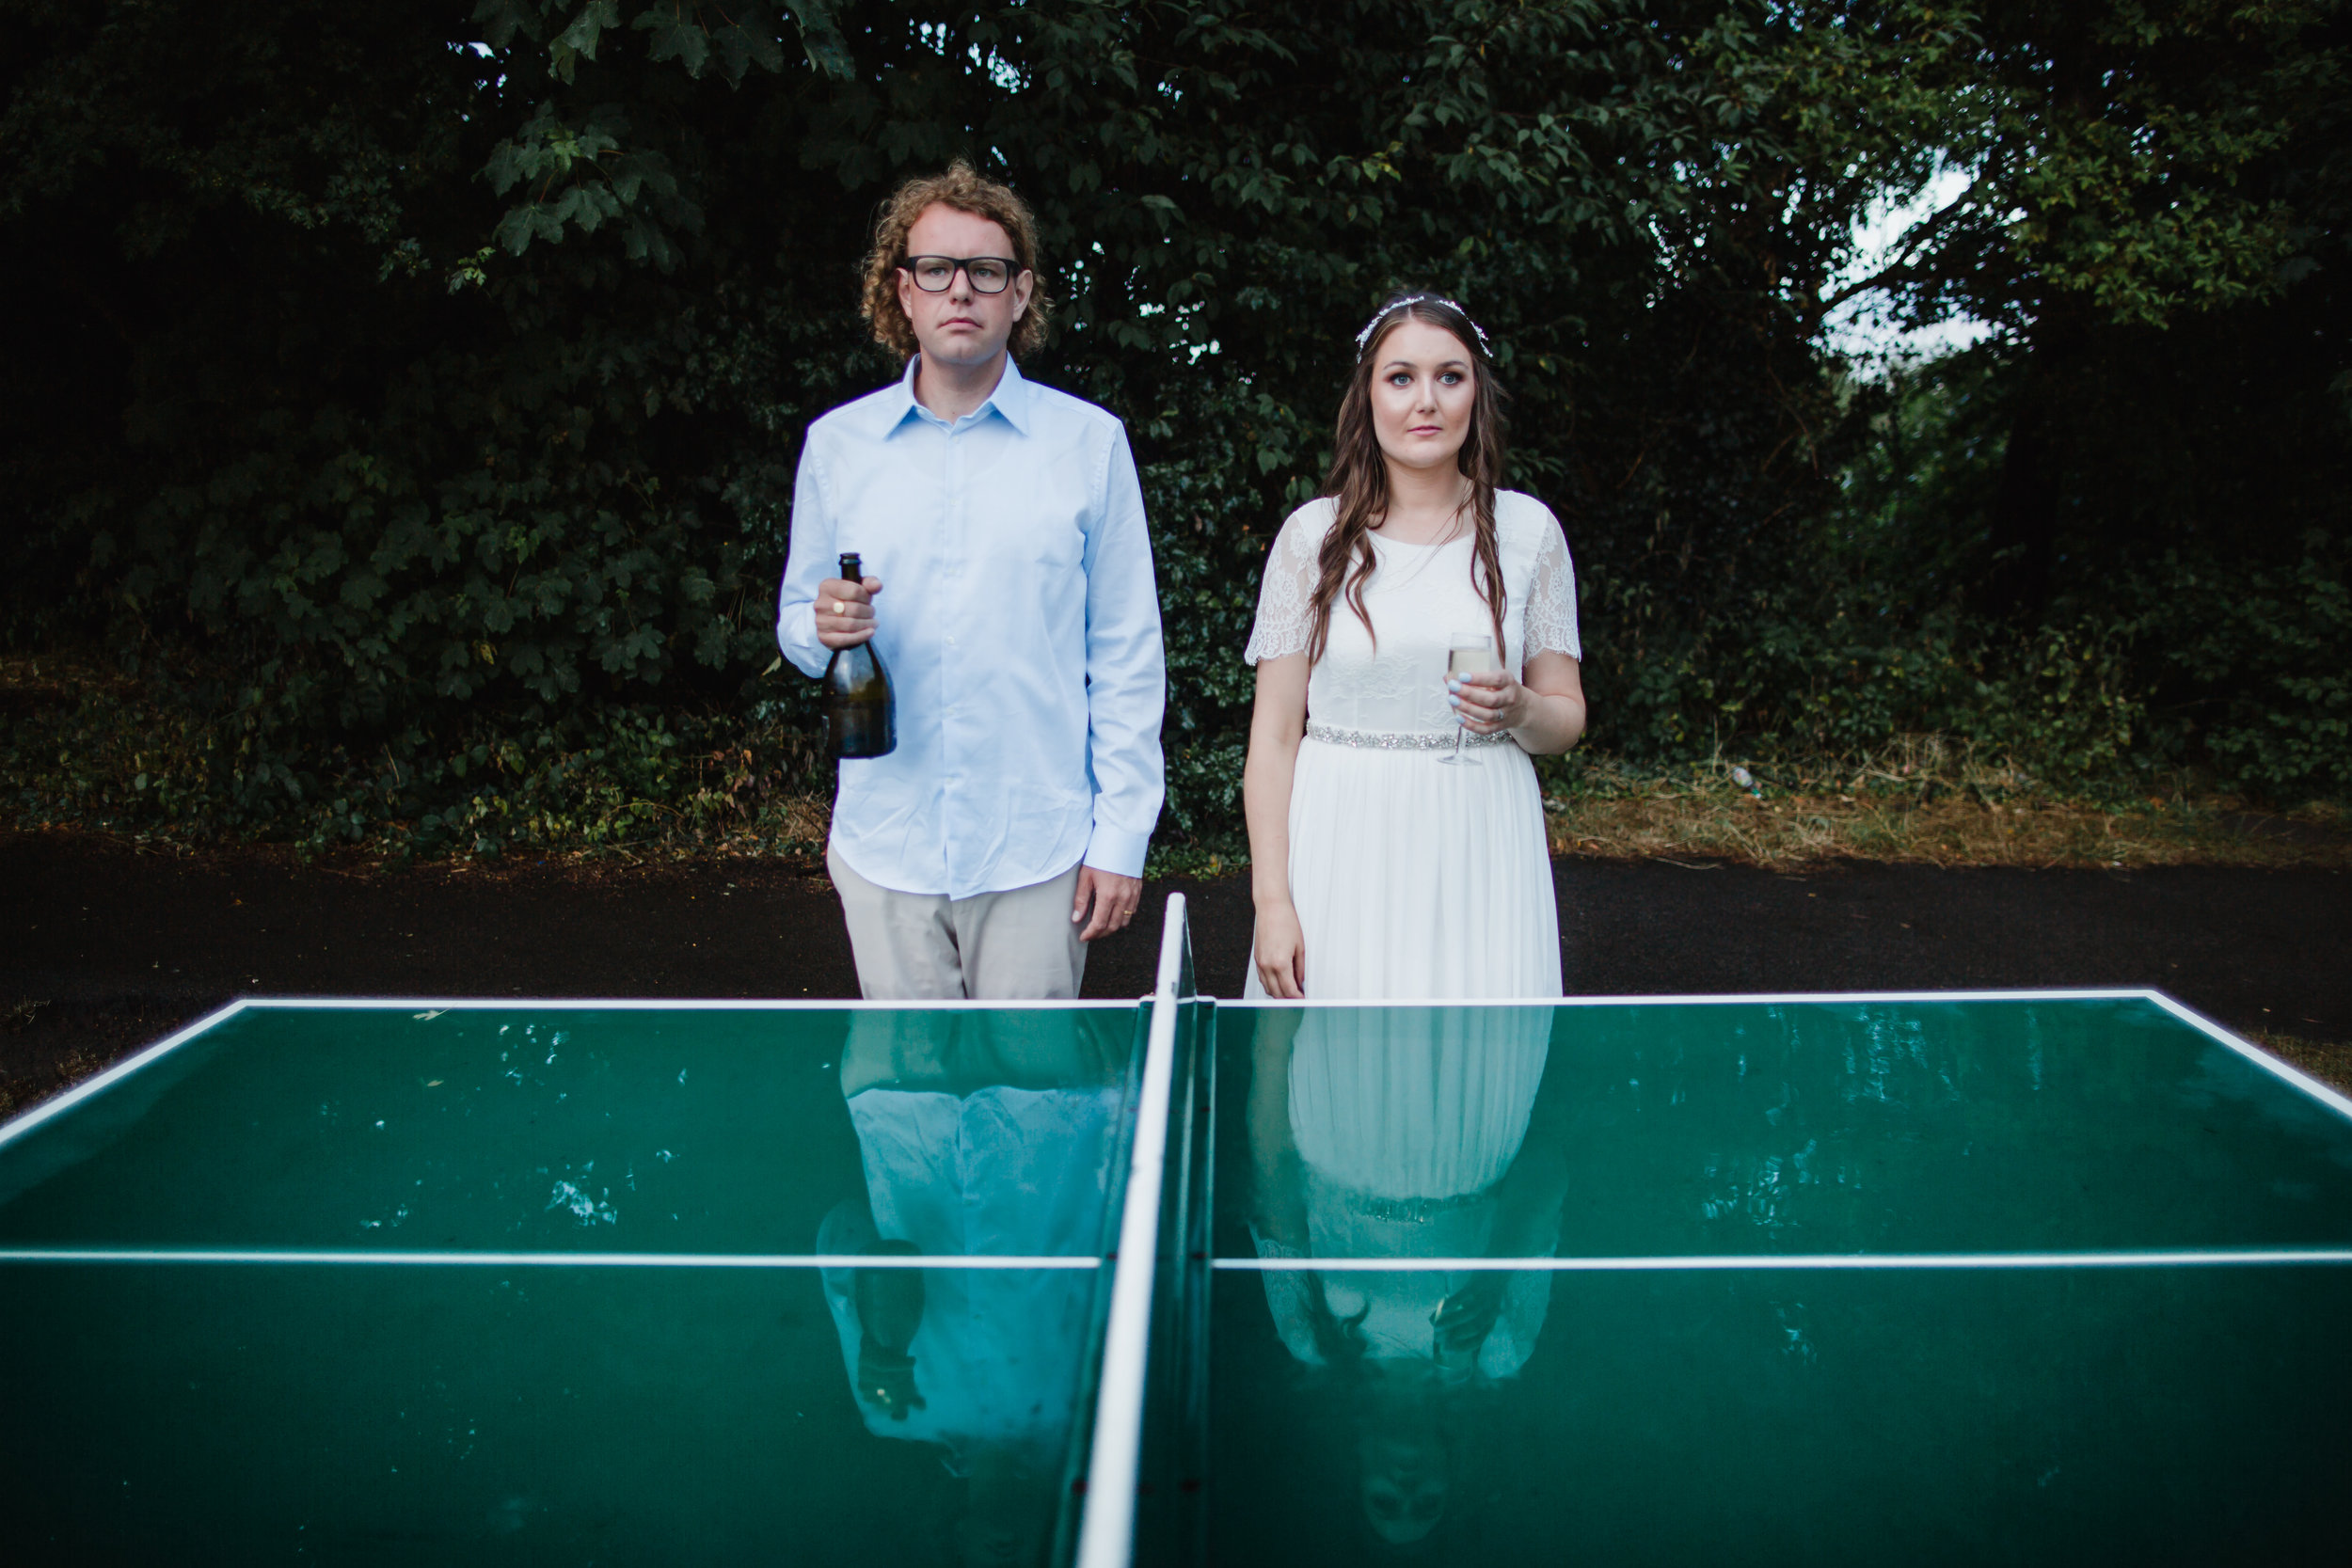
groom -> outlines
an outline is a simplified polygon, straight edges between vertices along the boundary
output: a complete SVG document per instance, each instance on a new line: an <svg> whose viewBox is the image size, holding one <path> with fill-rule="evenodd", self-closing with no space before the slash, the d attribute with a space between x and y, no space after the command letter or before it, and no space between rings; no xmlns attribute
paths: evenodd
<svg viewBox="0 0 2352 1568"><path fill-rule="evenodd" d="M899 382L825 414L809 427L799 468L777 632L782 653L808 675L821 674L832 651L872 640L896 687L898 748L883 758L842 761L827 860L842 902L864 995L877 1000L1066 998L1077 995L1089 941L1126 927L1138 906L1147 844L1162 801L1165 665L1152 559L1136 468L1121 424L1105 410L1024 378L1014 359L1042 343L1048 303L1037 288L1035 220L1016 194L959 162L943 175L909 181L884 207L866 265L863 309L878 341L909 358ZM840 579L836 557L851 551L872 576Z"/></svg>

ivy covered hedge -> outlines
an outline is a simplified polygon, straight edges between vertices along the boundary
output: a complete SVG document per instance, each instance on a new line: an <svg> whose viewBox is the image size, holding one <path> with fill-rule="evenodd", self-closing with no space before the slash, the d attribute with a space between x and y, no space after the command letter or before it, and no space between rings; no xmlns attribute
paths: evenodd
<svg viewBox="0 0 2352 1568"><path fill-rule="evenodd" d="M2334 4L2077 8L2061 34L2041 7L1668 0L1299 0L1257 6L1102 3L716 5L557 0L318 8L281 0L8 0L0 87L0 496L10 667L65 660L104 677L15 703L0 736L17 816L456 847L625 840L664 821L765 821L785 843L820 776L803 682L775 666L771 624L800 434L811 417L896 373L853 318L854 271L876 203L902 175L968 155L1024 188L1043 218L1058 325L1033 374L1118 410L1142 458L1171 642L1169 844L1221 842L1233 832L1249 675L1239 660L1265 544L1313 483L1354 330L1391 286L1434 286L1465 300L1495 337L1513 390L1518 480L1565 517L1581 571L1597 745L1631 761L1862 749L1924 728L2012 749L2027 768L2107 788L2173 765L2270 798L2344 794L2352 778L2345 546L2344 25ZM1962 309L1997 326L1991 341L1935 366L1864 381L1824 345L1825 316L1850 294L1913 320ZM1880 274L1856 276L1856 220L1955 166L1974 177Z"/></svg>

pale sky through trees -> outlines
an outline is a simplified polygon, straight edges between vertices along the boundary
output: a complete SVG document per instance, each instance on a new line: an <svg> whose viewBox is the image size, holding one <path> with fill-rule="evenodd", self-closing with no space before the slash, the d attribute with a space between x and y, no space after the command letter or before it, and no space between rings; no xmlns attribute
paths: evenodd
<svg viewBox="0 0 2352 1568"><path fill-rule="evenodd" d="M1955 315L1927 326L1907 329L1889 308L1895 303L1884 290L1876 290L1855 296L1829 313L1822 329L1823 345L1852 361L1857 373L1873 377L1893 364L1932 359L1979 341L1993 331L1991 324L1968 315ZM1850 265L1831 280L1832 291L1878 271L1895 258L1903 238L1914 227L1965 192L1971 178L1966 170L1946 169L1910 201L1875 205L1855 230L1856 249Z"/></svg>

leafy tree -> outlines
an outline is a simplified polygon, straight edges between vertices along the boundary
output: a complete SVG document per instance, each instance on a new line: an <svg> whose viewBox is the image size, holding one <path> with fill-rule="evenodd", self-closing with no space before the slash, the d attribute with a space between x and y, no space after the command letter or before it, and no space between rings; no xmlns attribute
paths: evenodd
<svg viewBox="0 0 2352 1568"><path fill-rule="evenodd" d="M2141 460L2174 467L2138 439L2152 420L2187 436L2200 418L2195 392L2182 387L2146 397L2146 361L2202 360L2201 380L2233 366L2233 341L2337 309L2330 286L2313 277L2344 261L2345 109L2352 103L2352 38L2337 0L1992 1L1976 7L1822 6L1810 17L1795 94L1817 104L1804 128L1813 161L1887 170L1893 190L1916 195L1944 169L1966 176L1964 189L1916 222L1879 270L1811 293L1801 307L1817 318L1853 297L1882 292L1913 323L1963 314L1997 326L2014 366L2003 388L2008 425L1999 486L1989 512L1984 603L2039 617L2067 583L2063 562L2113 573L2119 554L2177 542L2180 531L2218 521L2185 494L2154 498ZM2265 542L2291 554L2314 515L2297 507ZM2304 452L2342 448L2341 434L2296 418ZM2170 451L2227 471L2230 458L2195 438ZM2341 401L2299 375L2288 405Z"/></svg>
<svg viewBox="0 0 2352 1568"><path fill-rule="evenodd" d="M2342 391L2308 344L2287 389L2252 373L2261 346L2296 339L2295 303L2332 295L2339 52L2328 6L2096 8L2082 25L2027 8L1653 0L916 3L520 0L319 8L278 0L0 0L17 46L0 70L0 277L11 293L0 470L10 530L7 634L16 648L83 640L151 682L193 736L172 786L118 790L119 808L275 831L563 833L591 793L633 811L680 809L698 746L782 788L806 761L802 687L774 673L770 621L800 434L809 418L895 373L854 318L855 270L874 205L899 177L964 155L1015 182L1041 213L1058 326L1034 372L1124 416L1142 457L1171 637L1174 836L1230 832L1248 674L1238 662L1263 549L1285 511L1311 492L1356 328L1389 288L1432 286L1460 297L1493 333L1512 388L1518 482L1560 510L1580 558L1602 743L1658 759L1741 735L1845 744L1955 715L1951 696L1843 676L1933 633L1988 679L1992 646L1942 585L2005 561L2049 577L2058 610L2139 626L2135 680L2204 724L2230 678L2160 652L2155 589L2073 567L2075 538L2174 539L2283 492L2262 466L2295 468L2292 505L2317 555L2270 550L2265 571L2326 576L2341 474ZM1872 286L1921 317L1963 308L2003 325L1963 421L2001 477L1958 513L1915 485L1867 478L1884 395L1850 389L1820 342L1859 215L1950 166L1978 179ZM2234 363L2244 461L2183 464L2176 435L2203 416L2198 378ZM2327 640L2244 654L2275 673L2236 723L2311 714ZM2034 535L2013 496L2055 464L2059 522ZM2344 748L2313 730L2293 778L2321 778ZM2122 507L2113 482L2151 450L2169 455ZM2169 380L2147 367L2191 339L2197 355ZM1937 528L1982 535L1951 551L1916 548Z"/></svg>

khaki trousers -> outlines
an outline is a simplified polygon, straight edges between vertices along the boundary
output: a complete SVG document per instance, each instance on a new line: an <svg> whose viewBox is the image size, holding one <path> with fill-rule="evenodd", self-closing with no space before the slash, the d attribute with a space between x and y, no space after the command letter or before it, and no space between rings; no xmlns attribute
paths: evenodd
<svg viewBox="0 0 2352 1568"><path fill-rule="evenodd" d="M885 889L864 879L828 846L827 867L841 899L863 995L871 1000L1020 1000L1076 998L1087 958L1079 925L1070 918L1080 867L1030 886L958 899Z"/></svg>

